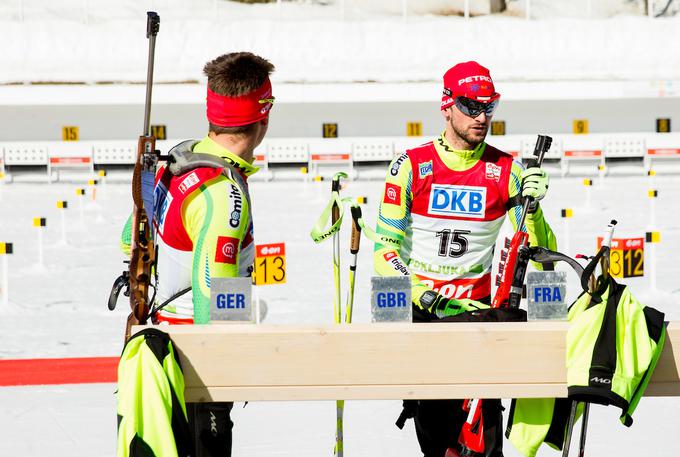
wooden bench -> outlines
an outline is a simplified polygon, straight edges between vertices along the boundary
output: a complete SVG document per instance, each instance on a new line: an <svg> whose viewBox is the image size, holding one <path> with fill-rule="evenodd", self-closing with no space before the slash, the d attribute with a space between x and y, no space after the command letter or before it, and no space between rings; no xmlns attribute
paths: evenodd
<svg viewBox="0 0 680 457"><path fill-rule="evenodd" d="M568 322L529 322L529 323L441 324L368 324L301 326L218 324L203 326L166 326L162 329L170 334L179 351L185 376L187 401L331 400L473 398L566 397L565 342ZM645 395L654 396L680 396L680 323L669 323L665 348Z"/></svg>

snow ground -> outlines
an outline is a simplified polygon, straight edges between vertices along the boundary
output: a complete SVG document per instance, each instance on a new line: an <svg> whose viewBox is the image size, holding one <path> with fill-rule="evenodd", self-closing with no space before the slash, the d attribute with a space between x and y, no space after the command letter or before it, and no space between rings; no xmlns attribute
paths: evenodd
<svg viewBox="0 0 680 457"><path fill-rule="evenodd" d="M98 190L96 202L84 200L82 225L73 183L48 185L22 184L0 185L0 240L14 243L14 255L9 257L10 307L0 309L0 358L111 356L120 353L127 306L123 299L112 313L105 306L111 283L123 268L123 257L118 251L118 235L129 210L129 186L109 182ZM327 200L329 183L271 182L252 182L257 243L285 241L287 245L288 284L264 287L259 293L268 303L267 323L332 323L332 292L331 243L315 245L307 234ZM115 451L115 384L0 388L0 455L35 456L112 456ZM612 217L619 221L617 236L643 236L649 225L648 177L615 176L592 188L592 207L586 207L586 189L579 178L553 178L548 196L542 206L563 248L569 231L569 254L594 252L594 241ZM285 402L281 403L253 403L235 409L235 456L312 456L331 455L334 429L333 402ZM676 430L680 398L644 398L634 417L636 422L630 430L619 424L615 408L594 407L588 443L589 455L646 456L680 456L680 439ZM667 319L680 319L676 253L680 247L680 218L675 211L680 185L676 177L658 175L650 185L660 191L656 204L656 229L662 233L662 243L657 246L657 291L649 291L649 277L627 280L640 300L667 313ZM400 401L349 402L346 408L346 449L349 456L418 456L418 448L412 424L403 432L393 426L400 409ZM369 322L370 276L372 272L371 246L365 239L359 257L355 311L355 322ZM342 194L369 197L364 213L367 221L374 223L381 192L381 181L350 181ZM44 269L37 267L37 229L32 227L32 217L46 217ZM55 201L69 200L66 216L68 244L62 245L60 220ZM567 228L559 217L561 208L574 208L574 217ZM576 287L571 276L570 297L576 297ZM519 455L506 443L507 457ZM348 233L343 234L343 252L347 250ZM541 456L558 455L543 448ZM348 253L342 261L346 270ZM651 258L644 264L648 272Z"/></svg>

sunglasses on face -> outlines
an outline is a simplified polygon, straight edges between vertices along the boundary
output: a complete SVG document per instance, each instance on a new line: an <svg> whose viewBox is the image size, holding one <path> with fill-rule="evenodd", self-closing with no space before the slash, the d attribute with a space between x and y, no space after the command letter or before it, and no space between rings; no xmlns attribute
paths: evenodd
<svg viewBox="0 0 680 457"><path fill-rule="evenodd" d="M455 106L464 114L472 118L475 118L483 112L488 116L492 115L498 105L498 99L486 103L459 96L454 101Z"/></svg>

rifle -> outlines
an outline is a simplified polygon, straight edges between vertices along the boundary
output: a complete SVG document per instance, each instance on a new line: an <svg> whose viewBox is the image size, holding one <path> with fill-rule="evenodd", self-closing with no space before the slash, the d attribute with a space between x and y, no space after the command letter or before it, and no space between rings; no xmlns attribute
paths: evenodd
<svg viewBox="0 0 680 457"><path fill-rule="evenodd" d="M156 253L154 244L152 223L153 217L153 197L156 168L160 155L155 148L155 140L150 131L150 117L154 62L155 40L159 30L160 18L156 12L147 12L147 26L146 35L149 40L145 108L143 130L138 141L137 153L132 180L132 189L133 205L129 268L114 282L108 302L109 309L115 309L118 293L126 286L125 295L130 297L131 312L127 319L125 341L129 339L132 325L146 324L149 314L150 304L154 298L149 299L149 290L151 286L152 269L155 263Z"/></svg>
<svg viewBox="0 0 680 457"><path fill-rule="evenodd" d="M529 250L529 235L523 228L533 198L529 197L524 200L521 216L517 226L517 230L511 240L505 239L505 250L501 252L501 257L499 267L499 274L497 278L497 289L492 302L491 308L518 308L521 300L527 266L530 259ZM527 168L541 166L545 154L551 146L552 138L539 134L533 155L535 158L530 159L527 164Z"/></svg>
<svg viewBox="0 0 680 457"><path fill-rule="evenodd" d="M501 252L501 260L497 282L498 287L492 301L491 308L519 308L527 267L532 254L529 244L529 235L523 228L533 198L529 197L523 201L522 213L512 240L505 239L505 250ZM463 410L468 413L467 419L463 424L458 441L461 447L460 453L450 447L447 451L446 456L465 457L472 456L485 451L484 436L484 427L482 411L482 399L466 399L463 404ZM532 158L527 163L527 168L541 166L545 154L550 148L553 138L539 134Z"/></svg>

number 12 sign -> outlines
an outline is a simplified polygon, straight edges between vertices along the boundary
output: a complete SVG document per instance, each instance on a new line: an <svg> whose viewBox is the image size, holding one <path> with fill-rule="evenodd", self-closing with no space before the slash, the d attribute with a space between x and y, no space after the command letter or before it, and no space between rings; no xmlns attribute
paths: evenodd
<svg viewBox="0 0 680 457"><path fill-rule="evenodd" d="M640 277L644 275L644 244L645 238L631 238L613 239L610 254L610 271L611 275L618 278L635 277ZM603 239L599 236L597 242L598 250L600 247Z"/></svg>
<svg viewBox="0 0 680 457"><path fill-rule="evenodd" d="M286 271L285 248L285 243L268 244L256 245L256 252L254 274L254 285L281 284L286 283Z"/></svg>

